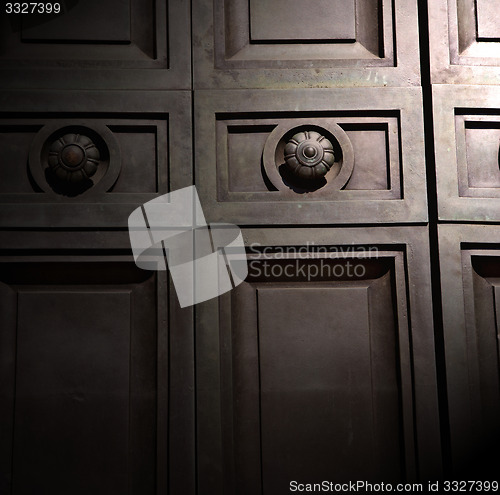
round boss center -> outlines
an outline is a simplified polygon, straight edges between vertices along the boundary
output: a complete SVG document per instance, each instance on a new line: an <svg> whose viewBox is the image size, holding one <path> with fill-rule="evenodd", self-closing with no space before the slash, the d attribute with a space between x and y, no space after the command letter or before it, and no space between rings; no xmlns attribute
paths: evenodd
<svg viewBox="0 0 500 495"><path fill-rule="evenodd" d="M307 140L300 143L297 149L296 156L300 163L306 166L314 166L321 162L323 158L324 151L321 145L317 141L311 140Z"/></svg>
<svg viewBox="0 0 500 495"><path fill-rule="evenodd" d="M62 164L67 167L73 169L79 167L85 159L85 152L83 148L76 144L72 144L65 146L61 152L60 157Z"/></svg>

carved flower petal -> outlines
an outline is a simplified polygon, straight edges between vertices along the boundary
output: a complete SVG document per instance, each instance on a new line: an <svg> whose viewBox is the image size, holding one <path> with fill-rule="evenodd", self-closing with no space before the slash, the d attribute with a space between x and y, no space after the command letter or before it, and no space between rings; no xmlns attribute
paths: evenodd
<svg viewBox="0 0 500 495"><path fill-rule="evenodd" d="M299 170L297 171L299 176L303 178L312 178L314 174L313 167L301 166Z"/></svg>
<svg viewBox="0 0 500 495"><path fill-rule="evenodd" d="M285 147L284 152L285 156L292 155L296 152L297 148L297 145L293 142L288 142L286 146Z"/></svg>
<svg viewBox="0 0 500 495"><path fill-rule="evenodd" d="M99 151L96 147L92 147L87 149L86 150L86 156L89 158L96 160L100 160L100 155Z"/></svg>
<svg viewBox="0 0 500 495"><path fill-rule="evenodd" d="M286 164L287 162L287 165L292 172L296 172L302 165L300 164L295 156L291 156L291 157L287 159Z"/></svg>
<svg viewBox="0 0 500 495"><path fill-rule="evenodd" d="M306 140L307 138L306 134L303 132L301 132L296 134L291 138L294 140L298 142L301 142Z"/></svg>
<svg viewBox="0 0 500 495"><path fill-rule="evenodd" d="M65 145L58 139L51 144L50 149L51 152L55 152L57 153L61 151L64 147Z"/></svg>
<svg viewBox="0 0 500 495"><path fill-rule="evenodd" d="M58 167L60 168L55 169L55 174L59 179L63 180L67 180L68 176L68 172L64 169L62 167Z"/></svg>
<svg viewBox="0 0 500 495"><path fill-rule="evenodd" d="M323 159L325 163L331 167L335 162L335 157L333 151L327 150L325 150Z"/></svg>
<svg viewBox="0 0 500 495"><path fill-rule="evenodd" d="M322 162L314 167L314 173L316 177L322 177L330 170Z"/></svg>
<svg viewBox="0 0 500 495"><path fill-rule="evenodd" d="M81 170L80 170L70 173L69 178L68 176L69 182L76 183L81 181L85 179L85 177Z"/></svg>
<svg viewBox="0 0 500 495"><path fill-rule="evenodd" d="M97 170L97 166L95 163L91 162L88 161L83 168L87 176L89 177L93 176L96 172Z"/></svg>
<svg viewBox="0 0 500 495"><path fill-rule="evenodd" d="M320 143L322 147L326 150L328 149L333 150L333 146L330 140L326 139L321 140Z"/></svg>
<svg viewBox="0 0 500 495"><path fill-rule="evenodd" d="M309 139L318 141L319 139L323 137L322 135L315 131L309 131Z"/></svg>
<svg viewBox="0 0 500 495"><path fill-rule="evenodd" d="M79 135L78 140L79 141L77 141L79 145L85 148L85 147L90 145L93 144L91 140L91 139L84 135Z"/></svg>

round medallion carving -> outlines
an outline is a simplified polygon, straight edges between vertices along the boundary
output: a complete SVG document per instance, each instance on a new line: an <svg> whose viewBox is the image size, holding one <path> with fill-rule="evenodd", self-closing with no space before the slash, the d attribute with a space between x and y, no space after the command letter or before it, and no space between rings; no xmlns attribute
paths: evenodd
<svg viewBox="0 0 500 495"><path fill-rule="evenodd" d="M95 121L84 120L77 123L58 121L43 127L37 135L31 147L29 159L29 166L31 178L36 185L45 192L71 198L84 197L109 191L116 182L121 170L121 163L119 146L113 133L108 127Z"/></svg>
<svg viewBox="0 0 500 495"><path fill-rule="evenodd" d="M312 180L324 177L335 163L335 155L332 143L318 132L305 130L296 134L288 141L285 147L284 154L286 164L291 173L302 179Z"/></svg>
<svg viewBox="0 0 500 495"><path fill-rule="evenodd" d="M287 195L314 193L315 197L331 197L341 191L350 179L354 165L354 156L351 141L343 129L330 118L319 118L317 119L290 119L278 124L270 134L266 142L263 153L263 171L270 187Z"/></svg>
<svg viewBox="0 0 500 495"><path fill-rule="evenodd" d="M97 171L100 161L100 153L96 146L90 138L81 134L66 134L52 143L49 149L49 157L48 161L50 169L55 176L60 180L75 184L83 182L94 176Z"/></svg>

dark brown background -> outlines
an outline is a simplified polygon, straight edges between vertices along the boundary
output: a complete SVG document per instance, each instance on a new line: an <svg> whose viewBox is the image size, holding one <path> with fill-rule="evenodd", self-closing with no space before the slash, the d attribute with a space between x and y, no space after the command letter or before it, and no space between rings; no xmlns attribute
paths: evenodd
<svg viewBox="0 0 500 495"><path fill-rule="evenodd" d="M370 480L386 482L447 479L496 479L500 407L499 343L500 223L500 26L494 0L392 0L192 0L110 0L106 2L67 0L61 16L0 16L0 489L1 494L286 494L291 480L305 482ZM254 267L265 262L277 268L287 261L304 266L356 263L365 269L360 277L281 277L254 273L232 293L181 311L167 273L136 269L128 240L127 217L135 208L159 195L196 183L208 221L239 224ZM341 151L354 165L347 183L303 193L270 180L265 166L274 161L273 130L340 128L353 149ZM76 194L52 184L45 172L51 143L67 132L90 134L103 152L99 175L85 192ZM347 256L319 259L313 251L320 246ZM306 256L279 257L282 248L304 248Z"/></svg>

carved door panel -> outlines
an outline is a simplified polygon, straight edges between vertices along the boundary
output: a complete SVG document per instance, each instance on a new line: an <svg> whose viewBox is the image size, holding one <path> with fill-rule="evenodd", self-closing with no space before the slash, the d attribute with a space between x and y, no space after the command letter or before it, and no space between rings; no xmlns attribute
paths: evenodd
<svg viewBox="0 0 500 495"><path fill-rule="evenodd" d="M434 343L443 304L447 381L440 403L442 432L451 431L449 456L456 468L468 460L468 448L485 444L497 414L496 303L496 226L440 225L438 260L437 223L498 222L498 160L500 100L494 84L500 82L499 28L493 0L429 0L428 30L417 0L272 0L110 0L106 2L66 0L63 13L34 17L0 16L0 246L1 362L0 491L8 493L71 493L272 494L289 493L289 482L437 479L441 472L440 424ZM218 299L181 311L167 277L135 269L126 230L128 215L145 202L195 182L208 221L239 224L247 246L250 275L240 287ZM432 148L436 156L437 207L426 196L434 194ZM438 261L444 297L431 293L431 281L439 282ZM419 53L429 37L430 65Z"/></svg>
<svg viewBox="0 0 500 495"><path fill-rule="evenodd" d="M2 243L0 294L1 336L0 443L0 485L2 493L148 493L194 493L193 437L191 381L192 377L192 338L190 316L179 309L165 272L155 273L137 269L129 252L127 233L51 232L41 233L7 232ZM181 409L184 415L172 414Z"/></svg>
<svg viewBox="0 0 500 495"><path fill-rule="evenodd" d="M292 480L303 482L344 482L356 479L396 481L437 476L440 459L435 384L422 369L432 372L433 360L429 353L433 348L427 229L423 227L384 228L371 227L362 229L244 228L244 238L249 247L249 276L244 284L220 300L204 303L197 309L198 464L200 493L287 493Z"/></svg>
<svg viewBox="0 0 500 495"><path fill-rule="evenodd" d="M431 68L438 203L438 213L440 222L482 223L482 225L440 225L439 240L444 328L444 345L446 353L446 375L449 417L449 444L453 473L466 476L471 469L490 479L500 458L498 447L499 432L494 419L498 414L498 368L496 310L495 304L498 264L495 254L499 246L498 227L487 224L500 221L499 117L500 113L500 24L498 16L498 2L491 0L443 0L429 3Z"/></svg>
<svg viewBox="0 0 500 495"><path fill-rule="evenodd" d="M500 80L500 22L498 18L498 5L496 0L437 0L428 3L432 81L435 84L498 84Z"/></svg>
<svg viewBox="0 0 500 495"><path fill-rule="evenodd" d="M210 0L193 0L193 28L194 80L195 88L281 88L312 87L395 86L420 85L420 79L417 10L417 2L411 1L398 2L391 0L370 1L362 0L322 0L306 3L295 0Z"/></svg>
<svg viewBox="0 0 500 495"><path fill-rule="evenodd" d="M4 7L0 16L0 26L2 49L0 56L0 87L19 89L128 89L190 89L190 22L189 3L179 0L108 0L104 3L97 0L63 0L50 3L60 6L60 13L6 15Z"/></svg>
<svg viewBox="0 0 500 495"><path fill-rule="evenodd" d="M31 493L74 494L195 494L193 328L192 311L181 311L166 273L146 272L135 267L127 231L127 218L136 207L169 191L192 185L190 3L176 0L111 0L107 2L66 0L59 14L17 15L0 15L0 251L0 493L18 495Z"/></svg>
<svg viewBox="0 0 500 495"><path fill-rule="evenodd" d="M420 73L417 2L329 2L193 1L193 45L195 178L208 221L240 224L249 249L250 278L229 295L197 307L197 361L198 486L200 494L289 494L291 481L309 482L387 479L392 481L436 478L440 473L441 457L430 286L428 230L420 224L428 222L422 93ZM365 273L361 276L335 276L351 262ZM361 262L348 248L365 252ZM343 254L317 256L322 251Z"/></svg>
<svg viewBox="0 0 500 495"><path fill-rule="evenodd" d="M441 260L442 274L443 300L444 331L447 356L448 396L450 415L451 448L455 467L470 470L471 462L479 473L486 479L496 472L498 460L498 416L500 407L498 342L499 288L498 226L476 225L461 226L443 225L440 229L440 250L449 254Z"/></svg>

